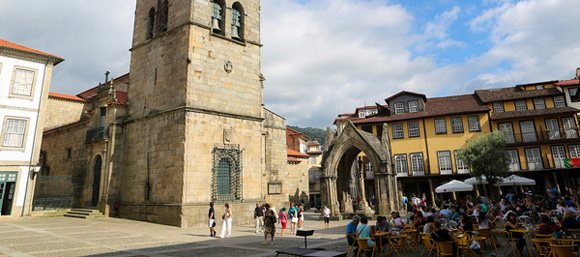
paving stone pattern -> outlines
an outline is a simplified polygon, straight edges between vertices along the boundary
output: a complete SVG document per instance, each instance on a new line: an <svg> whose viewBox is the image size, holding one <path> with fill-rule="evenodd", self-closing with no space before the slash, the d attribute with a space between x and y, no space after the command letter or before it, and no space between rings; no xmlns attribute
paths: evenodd
<svg viewBox="0 0 580 257"><path fill-rule="evenodd" d="M11 217L0 217L0 256L92 256L96 257L149 256L276 256L276 250L292 247L304 247L304 239L290 234L287 228L285 237L281 237L277 234L274 241L274 245L262 245L264 238L263 233L256 234L253 225L235 226L232 232L232 238L228 239L215 238L209 237L208 228L183 228L130 220L111 218L104 218L85 220L61 217L52 218L32 217L17 218ZM344 236L345 227L348 221L332 221L330 229L324 229L324 223L317 219L319 214L307 213L303 229L315 229L314 235L308 238L308 248L322 248L333 251L348 251ZM492 249L485 252L484 256L491 256L492 252L499 256L503 256L503 247L496 252ZM423 246L417 246L418 253L414 254L409 251L409 256L419 256ZM218 224L217 230L219 235L221 224Z"/></svg>

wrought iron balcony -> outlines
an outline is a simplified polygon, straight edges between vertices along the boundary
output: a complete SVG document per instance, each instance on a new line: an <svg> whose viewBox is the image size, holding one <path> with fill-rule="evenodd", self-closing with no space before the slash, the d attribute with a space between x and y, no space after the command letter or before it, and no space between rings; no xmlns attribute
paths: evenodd
<svg viewBox="0 0 580 257"><path fill-rule="evenodd" d="M100 127L92 129L87 131L85 143L89 144L90 143L100 141L109 138L108 134L109 130L109 126L102 126L104 127Z"/></svg>
<svg viewBox="0 0 580 257"><path fill-rule="evenodd" d="M576 140L580 141L580 138L577 127L573 129L549 130L533 131L535 132L518 133L507 135L506 140L508 145L513 144L543 143L551 141L564 140Z"/></svg>

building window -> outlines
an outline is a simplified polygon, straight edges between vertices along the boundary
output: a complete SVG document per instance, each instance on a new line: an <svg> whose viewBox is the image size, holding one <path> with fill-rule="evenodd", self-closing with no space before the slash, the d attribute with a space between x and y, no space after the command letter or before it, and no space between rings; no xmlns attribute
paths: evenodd
<svg viewBox="0 0 580 257"><path fill-rule="evenodd" d="M496 112L504 112L504 107L503 102L494 102L493 105L493 111Z"/></svg>
<svg viewBox="0 0 580 257"><path fill-rule="evenodd" d="M435 133L438 134L445 134L447 133L446 128L446 124L445 119L436 119L434 120L435 126Z"/></svg>
<svg viewBox="0 0 580 257"><path fill-rule="evenodd" d="M316 157L312 156L311 158L310 156L310 164L316 164Z"/></svg>
<svg viewBox="0 0 580 257"><path fill-rule="evenodd" d="M362 127L361 125L361 130L363 130L364 131L372 134L373 132L373 126L371 125L363 125Z"/></svg>
<svg viewBox="0 0 580 257"><path fill-rule="evenodd" d="M411 153L410 156L411 160L412 168L413 175L424 175L425 173L424 161L422 153Z"/></svg>
<svg viewBox="0 0 580 257"><path fill-rule="evenodd" d="M536 85L536 90L540 90L544 89L544 86L542 85Z"/></svg>
<svg viewBox="0 0 580 257"><path fill-rule="evenodd" d="M393 124L392 128L393 132L393 139L404 138L404 135L403 124Z"/></svg>
<svg viewBox="0 0 580 257"><path fill-rule="evenodd" d="M438 151L437 153L439 165L440 175L445 175L452 174L452 169L453 169L451 160L451 156L450 151Z"/></svg>
<svg viewBox="0 0 580 257"><path fill-rule="evenodd" d="M411 113L418 112L418 101L409 101L408 104L409 112Z"/></svg>
<svg viewBox="0 0 580 257"><path fill-rule="evenodd" d="M563 127L565 134L566 138L578 138L578 134L576 122L574 117L562 117L562 121Z"/></svg>
<svg viewBox="0 0 580 257"><path fill-rule="evenodd" d="M231 36L233 39L242 40L244 39L244 20L243 9L240 3L236 2L232 7L232 17L231 32Z"/></svg>
<svg viewBox="0 0 580 257"><path fill-rule="evenodd" d="M555 168L565 168L564 161L565 158L566 160L566 155L564 146L559 145L557 146L551 146L551 149L553 161Z"/></svg>
<svg viewBox="0 0 580 257"><path fill-rule="evenodd" d="M366 112L364 110L360 110L359 113L359 118L363 118L366 117Z"/></svg>
<svg viewBox="0 0 580 257"><path fill-rule="evenodd" d="M469 116L468 118L468 122L469 130L470 132L474 132L481 131L480 123L479 121L479 117L477 116Z"/></svg>
<svg viewBox="0 0 580 257"><path fill-rule="evenodd" d="M507 149L506 152L510 161L509 167L509 171L519 171L520 169L520 164L518 150L516 149Z"/></svg>
<svg viewBox="0 0 580 257"><path fill-rule="evenodd" d="M523 142L532 142L537 141L537 136L534 123L533 121L521 121L520 123L520 127L521 135Z"/></svg>
<svg viewBox="0 0 580 257"><path fill-rule="evenodd" d="M460 117L453 117L452 119L451 117L452 132L455 133L463 133L464 131L463 127L462 118Z"/></svg>
<svg viewBox="0 0 580 257"><path fill-rule="evenodd" d="M26 139L25 135L26 135L28 119L24 119L14 118L7 117L4 122L4 126L2 134L2 147L7 148L16 148L14 149L24 148Z"/></svg>
<svg viewBox="0 0 580 257"><path fill-rule="evenodd" d="M402 103L396 103L394 104L395 114L403 114L404 112L404 104Z"/></svg>
<svg viewBox="0 0 580 257"><path fill-rule="evenodd" d="M546 108L545 103L543 98L534 98L533 101L534 105L534 109L544 109Z"/></svg>
<svg viewBox="0 0 580 257"><path fill-rule="evenodd" d="M223 26L224 22L224 18L223 20L224 15L223 10L224 2L219 0L215 0L213 1L212 2L212 31L213 33L224 34Z"/></svg>
<svg viewBox="0 0 580 257"><path fill-rule="evenodd" d="M527 105L525 100L517 100L516 102L515 100L515 105L516 111L520 111L527 110Z"/></svg>
<svg viewBox="0 0 580 257"><path fill-rule="evenodd" d="M528 166L528 170L538 170L543 169L542 160L541 155L540 148L527 148L526 150L525 148L525 153Z"/></svg>
<svg viewBox="0 0 580 257"><path fill-rule="evenodd" d="M419 137L420 135L419 126L419 122L409 122L407 123L408 129L408 136L411 137Z"/></svg>
<svg viewBox="0 0 580 257"><path fill-rule="evenodd" d="M570 97L570 98L572 102L576 102L579 100L576 100L577 87L571 87L573 88L569 88L568 90Z"/></svg>
<svg viewBox="0 0 580 257"><path fill-rule="evenodd" d="M213 157L212 180L212 200L215 202L238 202L242 200L242 176L241 178L242 169L241 165L242 161L242 150L240 150L238 145L222 145L214 147L212 153Z"/></svg>
<svg viewBox="0 0 580 257"><path fill-rule="evenodd" d="M580 158L580 145L569 145L568 148L569 148L569 152L570 158Z"/></svg>
<svg viewBox="0 0 580 257"><path fill-rule="evenodd" d="M66 159L71 159L72 157L72 148L68 147L70 148L66 148Z"/></svg>
<svg viewBox="0 0 580 257"><path fill-rule="evenodd" d="M455 158L456 162L457 173L460 174L469 174L470 172L470 167L462 160L458 158L458 150L455 150L454 153Z"/></svg>
<svg viewBox="0 0 580 257"><path fill-rule="evenodd" d="M561 96L555 96L553 99L555 108L556 107L564 107L566 106L564 96L559 95Z"/></svg>
<svg viewBox="0 0 580 257"><path fill-rule="evenodd" d="M408 167L406 154L397 154L394 156L395 162L395 167L397 175L401 175L406 176L408 175Z"/></svg>
<svg viewBox="0 0 580 257"><path fill-rule="evenodd" d="M156 12L154 8L149 9L149 13L147 23L147 30L146 39L149 39L153 37L154 36L154 32L155 26L154 28L155 20L155 16Z"/></svg>
<svg viewBox="0 0 580 257"><path fill-rule="evenodd" d="M36 78L36 70L22 67L16 67L14 71L12 83L12 87L10 91L10 96L32 98L32 93L34 89L34 86Z"/></svg>
<svg viewBox="0 0 580 257"><path fill-rule="evenodd" d="M162 33L167 31L168 27L168 25L169 5L167 0L165 0L161 5L159 11L158 20L159 18L158 25L156 28L158 31L158 33Z"/></svg>
<svg viewBox="0 0 580 257"><path fill-rule="evenodd" d="M372 163L370 162L366 162L364 166L365 168L365 173L372 173Z"/></svg>

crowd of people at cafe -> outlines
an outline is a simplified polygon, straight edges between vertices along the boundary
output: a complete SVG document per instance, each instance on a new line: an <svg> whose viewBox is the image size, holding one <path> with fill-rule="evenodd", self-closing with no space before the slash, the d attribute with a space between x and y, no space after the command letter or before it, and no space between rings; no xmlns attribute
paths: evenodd
<svg viewBox="0 0 580 257"><path fill-rule="evenodd" d="M570 235L569 230L580 229L580 187L562 193L556 188L549 188L542 192L534 191L527 187L516 193L510 190L506 194L495 197L488 197L481 195L474 197L470 195L434 203L428 203L413 194L408 198L404 196L403 203L408 209L404 219L398 212L393 212L390 217L378 216L375 226L369 227L369 220L365 217L354 216L352 221L348 224L346 232L348 243L356 248L355 238L366 238L370 247L379 242L379 247L389 247L389 240L383 234L388 231L390 235L402 233L403 230L411 228L431 237L435 242L454 242L453 233L475 234L478 229L489 229L499 234L504 230L508 232L519 229L532 229L539 234L559 236ZM511 236L518 253L521 253L526 244L524 233L512 232ZM377 237L382 237L380 241Z"/></svg>

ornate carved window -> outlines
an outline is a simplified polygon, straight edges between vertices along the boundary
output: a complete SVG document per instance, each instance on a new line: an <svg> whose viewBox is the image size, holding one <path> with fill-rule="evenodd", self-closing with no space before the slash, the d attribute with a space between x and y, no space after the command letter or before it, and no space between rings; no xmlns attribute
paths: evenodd
<svg viewBox="0 0 580 257"><path fill-rule="evenodd" d="M239 145L228 144L226 145L216 145L212 151L213 159L213 166L212 171L213 175L212 182L212 200L215 202L236 202L242 200L242 150L239 149Z"/></svg>

